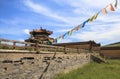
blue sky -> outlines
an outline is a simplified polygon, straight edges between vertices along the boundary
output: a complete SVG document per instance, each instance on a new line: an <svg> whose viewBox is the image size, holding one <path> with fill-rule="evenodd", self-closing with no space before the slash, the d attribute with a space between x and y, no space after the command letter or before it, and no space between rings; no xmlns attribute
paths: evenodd
<svg viewBox="0 0 120 79"><path fill-rule="evenodd" d="M28 38L29 38L29 31L31 31L34 29L38 29L41 27L53 31L53 34L50 36L54 38L55 38L62 35L63 34L72 29L83 22L102 9L115 0L94 0L94 3L93 0L0 0L0 38L15 40L19 40L22 41ZM97 43L101 43L103 45L112 43L120 41L120 6L118 1L118 6L115 12L108 11L108 14L104 15L105 14L100 13L98 17L94 22L88 23L87 23L85 27L76 32L74 32L72 36L68 36L58 42L79 42L93 40L97 42Z"/></svg>

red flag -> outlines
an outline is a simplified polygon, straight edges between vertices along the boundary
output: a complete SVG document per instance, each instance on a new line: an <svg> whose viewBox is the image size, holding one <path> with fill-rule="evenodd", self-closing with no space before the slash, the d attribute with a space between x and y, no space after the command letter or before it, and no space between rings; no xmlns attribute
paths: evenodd
<svg viewBox="0 0 120 79"><path fill-rule="evenodd" d="M111 7L109 8L111 11L115 11L114 6L113 8L112 4L108 5Z"/></svg>
<svg viewBox="0 0 120 79"><path fill-rule="evenodd" d="M66 34L62 35L62 39L66 36L64 35Z"/></svg>
<svg viewBox="0 0 120 79"><path fill-rule="evenodd" d="M72 30L74 31L78 31L81 27L82 25L81 24L79 25Z"/></svg>

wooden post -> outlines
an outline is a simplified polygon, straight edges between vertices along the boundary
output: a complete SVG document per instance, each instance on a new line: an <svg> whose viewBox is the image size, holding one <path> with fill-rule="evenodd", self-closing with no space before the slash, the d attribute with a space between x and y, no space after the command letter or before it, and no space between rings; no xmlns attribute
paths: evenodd
<svg viewBox="0 0 120 79"><path fill-rule="evenodd" d="M16 47L16 42L14 40L13 45L13 49L17 48Z"/></svg>
<svg viewBox="0 0 120 79"><path fill-rule="evenodd" d="M90 52L92 52L92 41L90 41L89 53Z"/></svg>
<svg viewBox="0 0 120 79"><path fill-rule="evenodd" d="M64 46L64 53L67 54L66 50L66 46Z"/></svg>
<svg viewBox="0 0 120 79"><path fill-rule="evenodd" d="M36 46L35 47L36 51L38 51L38 42L36 42Z"/></svg>
<svg viewBox="0 0 120 79"><path fill-rule="evenodd" d="M58 52L58 47L55 47L55 54L56 52L57 50Z"/></svg>
<svg viewBox="0 0 120 79"><path fill-rule="evenodd" d="M2 46L1 43L1 39L0 42L0 46Z"/></svg>
<svg viewBox="0 0 120 79"><path fill-rule="evenodd" d="M27 44L25 44L25 51L27 48Z"/></svg>
<svg viewBox="0 0 120 79"><path fill-rule="evenodd" d="M1 44L1 39L0 41L0 46Z"/></svg>
<svg viewBox="0 0 120 79"><path fill-rule="evenodd" d="M79 48L77 48L78 55L80 53Z"/></svg>

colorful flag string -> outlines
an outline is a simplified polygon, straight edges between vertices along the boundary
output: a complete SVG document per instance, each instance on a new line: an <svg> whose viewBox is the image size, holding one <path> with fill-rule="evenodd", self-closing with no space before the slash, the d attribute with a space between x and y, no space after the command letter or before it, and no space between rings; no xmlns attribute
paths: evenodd
<svg viewBox="0 0 120 79"><path fill-rule="evenodd" d="M111 11L115 11L115 8L117 8L118 1L116 0L115 1L105 7L98 12L94 15L82 23L77 26L71 30L67 32L61 36L57 37L54 41L56 43L61 39L65 39L63 38L67 35L71 36L72 35L74 31L78 31L80 29L85 27L86 23L91 22L92 22L97 19L97 18L101 11L103 14L107 14L108 13L108 9ZM113 4L114 4L114 5L113 6Z"/></svg>

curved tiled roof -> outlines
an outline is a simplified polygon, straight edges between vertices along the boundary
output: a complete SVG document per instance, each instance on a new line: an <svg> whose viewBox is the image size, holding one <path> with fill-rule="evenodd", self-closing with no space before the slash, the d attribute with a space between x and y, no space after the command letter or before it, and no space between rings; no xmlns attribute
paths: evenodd
<svg viewBox="0 0 120 79"><path fill-rule="evenodd" d="M45 33L49 34L49 35L53 33L53 32L45 29L39 28L41 29L34 30L30 32L30 34L37 33Z"/></svg>

